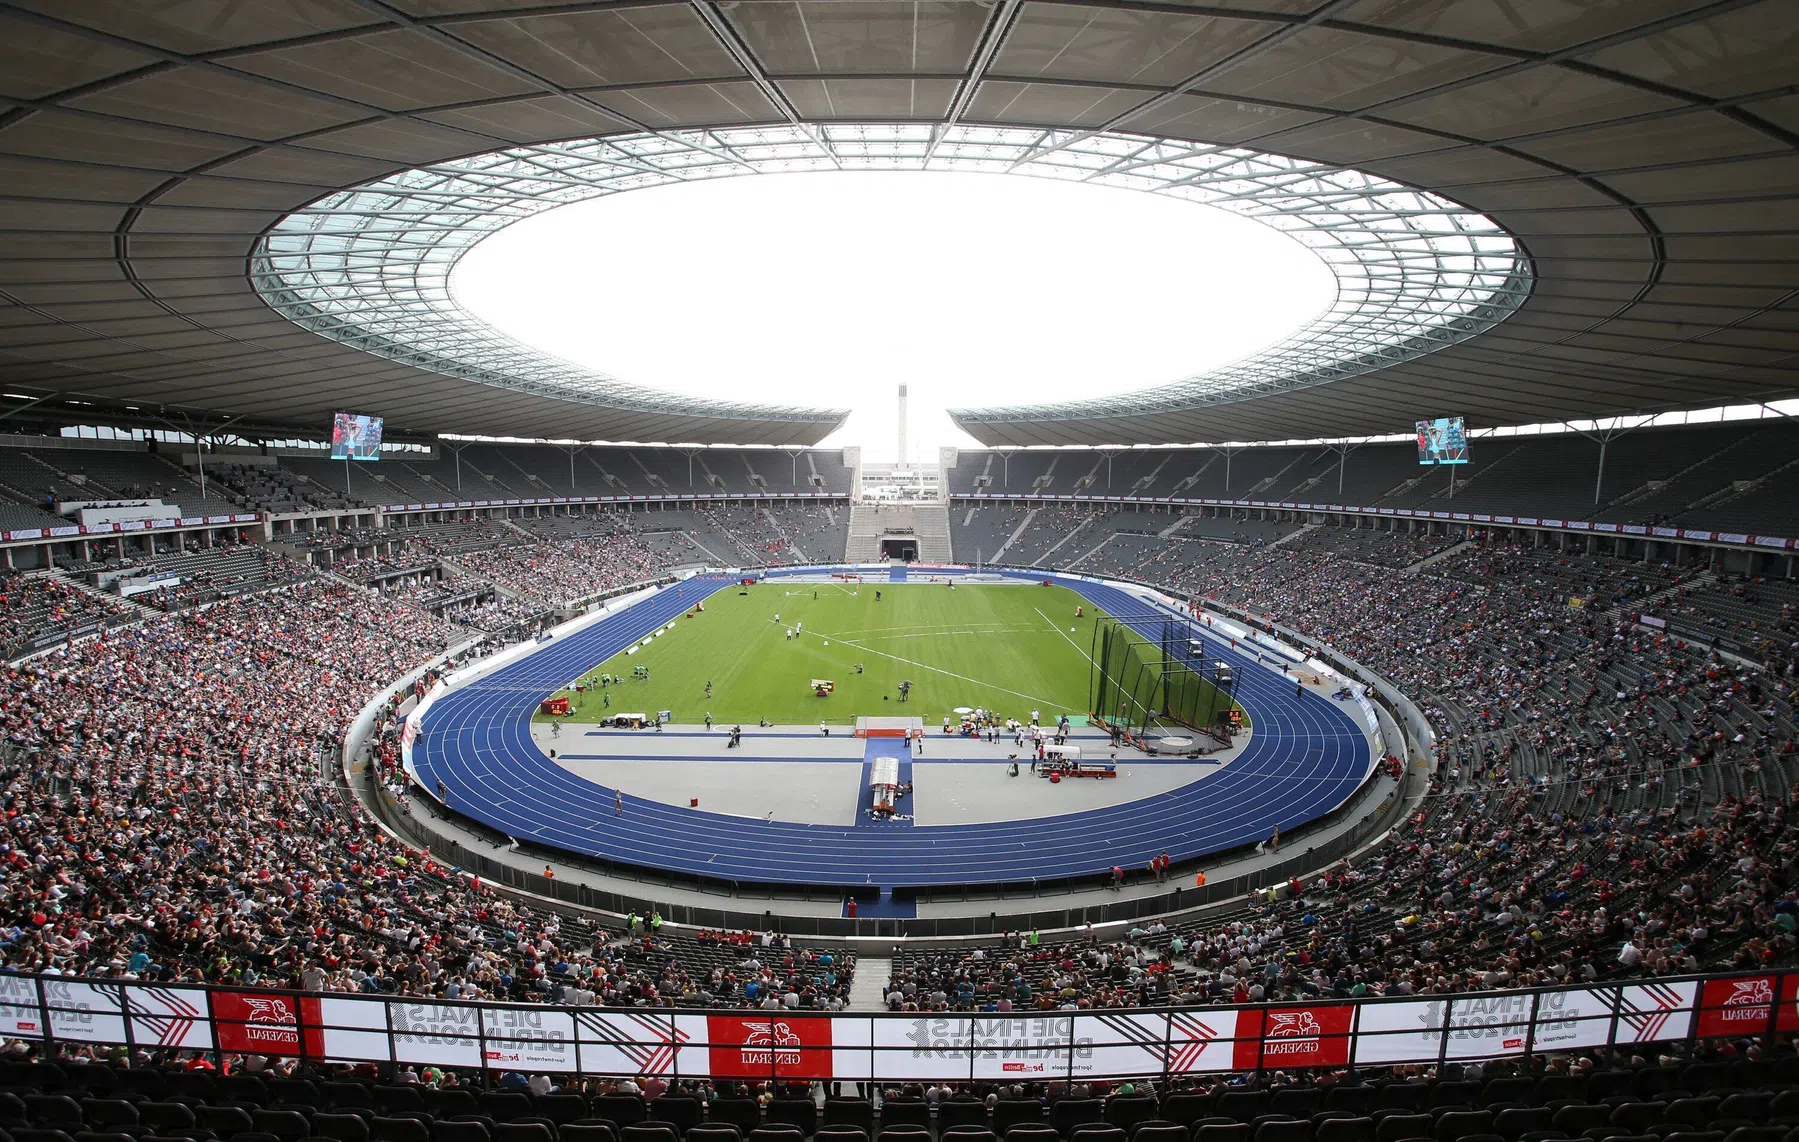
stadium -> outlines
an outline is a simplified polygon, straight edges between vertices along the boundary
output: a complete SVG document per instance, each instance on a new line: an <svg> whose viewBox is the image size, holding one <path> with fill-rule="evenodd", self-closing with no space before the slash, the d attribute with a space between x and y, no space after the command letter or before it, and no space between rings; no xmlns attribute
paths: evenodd
<svg viewBox="0 0 1799 1142"><path fill-rule="evenodd" d="M0 252L0 643L7 661L0 914L0 1142L1792 1142L1799 1127L1799 749L1793 689L1799 662L1799 11L1778 0L21 0L0 6L5 223Z"/></svg>

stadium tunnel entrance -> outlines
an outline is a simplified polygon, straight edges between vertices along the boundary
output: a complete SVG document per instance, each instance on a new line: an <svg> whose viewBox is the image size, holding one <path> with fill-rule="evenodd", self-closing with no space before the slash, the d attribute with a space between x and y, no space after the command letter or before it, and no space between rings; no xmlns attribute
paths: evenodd
<svg viewBox="0 0 1799 1142"><path fill-rule="evenodd" d="M883 537L881 541L881 554L884 559L911 562L918 560L919 544L918 538L911 536Z"/></svg>

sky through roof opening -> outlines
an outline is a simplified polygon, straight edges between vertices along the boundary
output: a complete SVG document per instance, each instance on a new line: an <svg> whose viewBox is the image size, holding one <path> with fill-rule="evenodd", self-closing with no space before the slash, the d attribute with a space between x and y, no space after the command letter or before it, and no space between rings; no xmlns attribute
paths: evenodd
<svg viewBox="0 0 1799 1142"><path fill-rule="evenodd" d="M1139 192L1013 176L956 172L828 172L728 178L633 191L550 210L500 230L464 255L450 281L457 304L505 333L546 352L639 384L702 397L852 409L851 417L825 444L862 446L867 461L895 460L895 388L910 386L910 460L933 460L939 446L975 443L951 423L946 408L1073 400L1154 387L1243 358L1291 335L1322 313L1335 298L1335 275L1301 243L1263 224L1214 208Z"/></svg>

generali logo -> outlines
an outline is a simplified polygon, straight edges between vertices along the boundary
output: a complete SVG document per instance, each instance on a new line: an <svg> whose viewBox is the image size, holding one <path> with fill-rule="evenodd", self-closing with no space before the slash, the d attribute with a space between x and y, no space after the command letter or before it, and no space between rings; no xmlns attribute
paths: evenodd
<svg viewBox="0 0 1799 1142"><path fill-rule="evenodd" d="M758 1021L746 1020L741 1023L745 1032L741 1047L742 1062L746 1065L797 1065L801 1057L802 1040L786 1021Z"/></svg>
<svg viewBox="0 0 1799 1142"><path fill-rule="evenodd" d="M1288 1012L1271 1012L1266 1033L1265 1053L1271 1055L1298 1055L1315 1053L1319 1048L1319 1038L1322 1034L1322 1029L1314 1013L1309 1010Z"/></svg>
<svg viewBox="0 0 1799 1142"><path fill-rule="evenodd" d="M293 1046L298 1045L298 1019L288 1000L280 997L256 997L246 996L243 1000L247 1010L244 1020L245 1037L252 1042L262 1042Z"/></svg>
<svg viewBox="0 0 1799 1142"><path fill-rule="evenodd" d="M1765 1022L1768 1018L1770 1005L1774 1002L1773 981L1768 978L1731 981L1731 993L1722 1000L1720 1016L1726 1022L1752 1021Z"/></svg>

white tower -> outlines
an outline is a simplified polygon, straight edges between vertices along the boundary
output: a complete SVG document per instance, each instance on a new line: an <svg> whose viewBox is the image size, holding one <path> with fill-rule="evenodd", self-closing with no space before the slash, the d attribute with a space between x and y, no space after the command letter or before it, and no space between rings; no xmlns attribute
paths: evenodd
<svg viewBox="0 0 1799 1142"><path fill-rule="evenodd" d="M903 383L898 386L898 407L897 411L898 431L898 440L897 466L903 469L907 467L907 385Z"/></svg>

